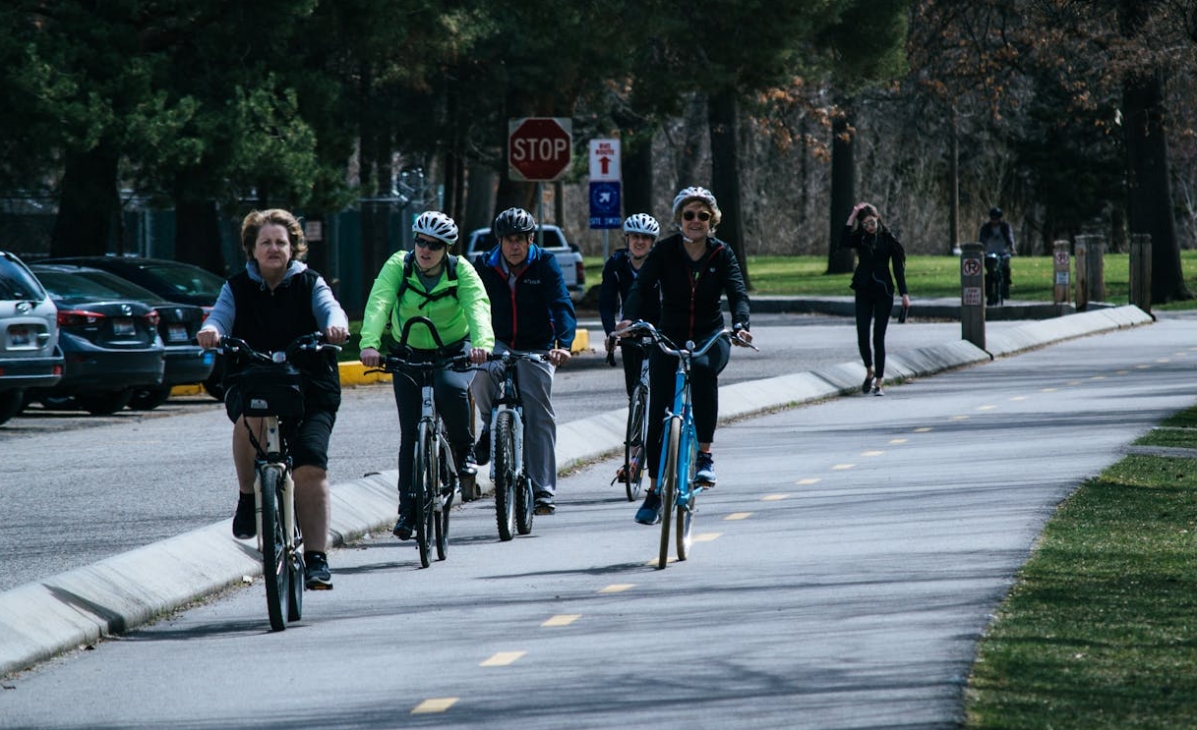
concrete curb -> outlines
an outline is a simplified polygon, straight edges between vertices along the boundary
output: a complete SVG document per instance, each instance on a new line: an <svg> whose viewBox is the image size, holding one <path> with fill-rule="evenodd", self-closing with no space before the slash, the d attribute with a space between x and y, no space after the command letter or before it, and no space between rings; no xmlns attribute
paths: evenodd
<svg viewBox="0 0 1197 730"><path fill-rule="evenodd" d="M60 654L95 643L102 637L123 632L201 598L261 575L261 566L253 541L238 541L230 536L227 520L109 558L94 564L0 593L0 677ZM987 337L988 353L963 340L890 356L890 382L926 376L987 361L1072 338L1146 324L1154 319L1133 305L1031 323ZM801 373L721 387L721 420L732 420L780 408L810 403L858 391L865 372L861 364L852 362ZM387 471L332 486L334 545L343 545L372 532L389 530L395 518L397 471ZM564 470L617 452L622 446L626 407L558 426L558 468ZM484 491L490 487L483 467L478 481Z"/></svg>

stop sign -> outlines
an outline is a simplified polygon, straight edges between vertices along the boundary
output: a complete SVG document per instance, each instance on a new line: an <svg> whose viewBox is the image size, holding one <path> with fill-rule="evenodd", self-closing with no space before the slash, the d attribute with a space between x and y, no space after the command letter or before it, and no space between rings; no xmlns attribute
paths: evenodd
<svg viewBox="0 0 1197 730"><path fill-rule="evenodd" d="M510 179L520 181L553 181L563 176L569 167L572 149L571 120L567 118L534 117L509 120L508 158Z"/></svg>

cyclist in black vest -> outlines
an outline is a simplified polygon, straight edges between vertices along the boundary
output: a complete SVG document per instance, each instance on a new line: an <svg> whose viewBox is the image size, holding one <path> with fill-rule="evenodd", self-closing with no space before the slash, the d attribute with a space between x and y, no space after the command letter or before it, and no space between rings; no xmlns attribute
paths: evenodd
<svg viewBox="0 0 1197 730"><path fill-rule="evenodd" d="M215 306L196 338L200 347L215 348L225 334L245 340L255 350L266 352L283 350L299 337L320 330L332 344L342 344L349 338L348 318L323 278L301 261L307 249L301 224L292 213L279 209L252 212L242 221L241 242L247 258L245 270L231 277L224 285ZM293 459L297 516L305 543L305 584L308 589L330 589L332 585L327 553L331 509L327 471L329 442L341 396L339 371L334 353L298 353L294 363L303 375L305 413L289 442ZM233 522L234 537L246 539L257 533L253 490L255 453L244 421L252 428L260 420L229 414L236 419L233 435L233 457L239 485L239 499ZM239 372L240 363L229 363L226 379Z"/></svg>
<svg viewBox="0 0 1197 730"><path fill-rule="evenodd" d="M425 316L436 326L438 335L447 348L469 352L472 363L483 364L494 345L489 298L477 274L469 263L448 254L448 248L458 240L458 225L443 212L427 211L418 216L413 226L414 244L412 252L397 252L384 264L373 284L365 309L361 333L361 362L368 367L378 367L384 359L379 351L383 331L389 322L392 334L397 337L410 317ZM395 374L392 381L400 422L399 475L399 516L392 533L403 540L410 539L414 526L414 495L405 488L413 470L418 421L421 415L421 387L410 379ZM459 473L471 475L475 472L470 425L469 387L475 373L444 370L436 373L434 383L436 406L445 426ZM413 359L435 360L436 343L428 329L416 323L408 334Z"/></svg>

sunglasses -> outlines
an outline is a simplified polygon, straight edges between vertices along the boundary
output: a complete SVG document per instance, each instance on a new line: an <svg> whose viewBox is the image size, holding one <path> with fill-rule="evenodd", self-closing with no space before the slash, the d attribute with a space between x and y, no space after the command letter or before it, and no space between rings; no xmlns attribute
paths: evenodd
<svg viewBox="0 0 1197 730"><path fill-rule="evenodd" d="M705 222L709 221L713 216L707 211L686 211L682 214L685 221L692 221L697 217L700 221Z"/></svg>
<svg viewBox="0 0 1197 730"><path fill-rule="evenodd" d="M425 248L434 251L438 251L446 247L446 243L439 240L429 240L417 237L415 240L415 245L421 248Z"/></svg>

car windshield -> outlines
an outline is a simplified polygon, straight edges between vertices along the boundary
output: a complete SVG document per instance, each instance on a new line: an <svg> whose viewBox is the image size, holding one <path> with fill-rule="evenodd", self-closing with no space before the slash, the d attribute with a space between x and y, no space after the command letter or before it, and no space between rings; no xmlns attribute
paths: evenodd
<svg viewBox="0 0 1197 730"><path fill-rule="evenodd" d="M0 299L9 300L44 300L44 291L38 280L32 276L23 266L7 256L0 256Z"/></svg>
<svg viewBox="0 0 1197 730"><path fill-rule="evenodd" d="M106 271L94 270L79 270L70 275L82 278L99 285L117 294L122 298L138 300L150 304L157 304L162 302L162 297L143 287Z"/></svg>
<svg viewBox="0 0 1197 730"><path fill-rule="evenodd" d="M183 265L172 265L164 263L147 263L142 266L144 271L165 281L179 293L201 297L210 298L213 302L217 299L225 280L217 275L198 267Z"/></svg>
<svg viewBox="0 0 1197 730"><path fill-rule="evenodd" d="M116 291L96 281L67 272L42 270L36 272L39 280L55 299L122 299L126 298Z"/></svg>

